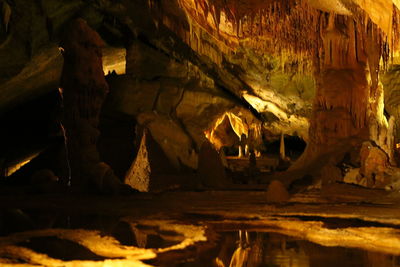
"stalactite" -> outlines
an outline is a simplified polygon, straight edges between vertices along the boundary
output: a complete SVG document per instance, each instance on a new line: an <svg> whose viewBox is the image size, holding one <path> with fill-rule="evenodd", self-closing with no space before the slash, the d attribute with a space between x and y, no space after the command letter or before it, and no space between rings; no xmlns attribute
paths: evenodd
<svg viewBox="0 0 400 267"><path fill-rule="evenodd" d="M352 17L340 15L329 15L308 5L308 1L294 1L290 0L278 1L273 0L259 1L246 2L230 0L198 0L194 1L178 0L181 6L188 16L190 26L189 30L182 29L182 25L175 24L169 19L165 20L168 27L181 36L185 36L184 40L198 53L208 56L217 64L221 64L222 57L218 55L236 51L240 42L254 49L261 54L291 54L291 60L297 61L297 71L314 72L319 72L325 64L333 64L338 67L347 64L355 65L359 62L364 62L368 55L369 66L373 75L372 80L376 87L378 65L381 60L385 69L390 58L390 52L395 46L399 46L399 36L398 31L400 16L396 7L393 8L393 33L388 36L373 23L368 14L359 8L353 7L351 11ZM332 46L326 46L321 38L329 23L329 17L336 23L344 26L347 36L343 35L337 40L331 38ZM205 39L211 40L217 47L212 49ZM372 41L375 47L367 47L368 40ZM329 50L339 51L336 55L328 52ZM224 20L221 20L221 14L224 14ZM308 64L311 60L313 64Z"/></svg>

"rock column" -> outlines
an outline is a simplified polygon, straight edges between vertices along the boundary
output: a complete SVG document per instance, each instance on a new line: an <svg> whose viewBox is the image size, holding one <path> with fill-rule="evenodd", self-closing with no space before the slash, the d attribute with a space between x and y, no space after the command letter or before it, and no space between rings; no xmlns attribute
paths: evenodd
<svg viewBox="0 0 400 267"><path fill-rule="evenodd" d="M101 162L96 145L99 134L98 127L100 113L103 102L108 92L108 86L104 76L102 64L102 52L103 42L99 35L87 25L85 21L81 19L77 19L71 23L60 45L64 58L64 62L61 80L61 88L63 96L64 106L63 123L66 133L68 154L71 168L71 183L72 187L79 191L86 191L90 190L104 192L113 192L118 188L119 181L115 176L109 166Z"/></svg>
<svg viewBox="0 0 400 267"><path fill-rule="evenodd" d="M330 14L328 20L324 23L320 23L326 28L322 32L323 49L324 53L320 63L320 70L316 73L317 93L313 104L313 113L310 125L310 141L307 151L307 157L316 156L340 144L345 140L351 137L361 140L369 139L370 123L375 120L381 127L385 127L383 109L380 108L380 100L383 93L378 77L379 67L379 61L381 57L384 45L382 38L383 34L375 24L362 18L355 18Z"/></svg>

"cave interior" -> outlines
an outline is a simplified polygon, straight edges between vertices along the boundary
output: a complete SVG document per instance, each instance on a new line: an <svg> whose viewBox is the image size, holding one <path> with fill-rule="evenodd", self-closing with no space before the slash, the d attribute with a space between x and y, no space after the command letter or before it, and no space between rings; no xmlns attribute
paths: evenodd
<svg viewBox="0 0 400 267"><path fill-rule="evenodd" d="M0 228L0 266L171 266L258 267L264 266L299 267L341 266L400 267L400 192L400 29L400 0L27 0L0 0Z"/></svg>

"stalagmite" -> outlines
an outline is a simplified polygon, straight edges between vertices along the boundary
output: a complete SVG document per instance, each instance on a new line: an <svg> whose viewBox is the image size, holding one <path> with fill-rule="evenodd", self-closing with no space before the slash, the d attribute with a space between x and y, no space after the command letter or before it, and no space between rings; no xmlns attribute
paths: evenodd
<svg viewBox="0 0 400 267"><path fill-rule="evenodd" d="M365 44L360 42L365 42L367 33L356 27L353 21L330 13L326 28L323 32L323 48L325 52L324 62L321 70L317 76L317 94L314 105L314 113L311 123L310 132L311 146L307 149L312 149L317 150L328 145L337 143L341 139L353 136L359 136L363 134L367 128L368 123L367 114L372 114L369 116L375 116L374 111L368 110L370 86L368 82L369 78L369 74L365 69L369 57L374 57L375 55L368 54L365 48ZM362 22L356 21L357 25ZM374 130L370 132L374 135Z"/></svg>
<svg viewBox="0 0 400 267"><path fill-rule="evenodd" d="M64 63L61 79L61 86L63 94L64 112L63 123L67 138L68 154L71 165L71 186L77 190L90 190L99 191L107 193L114 193L118 191L120 182L109 167L105 163L101 162L96 145L99 134L98 127L100 113L103 102L108 91L108 85L105 80L103 70L101 49L103 42L98 34L89 27L85 21L81 19L76 19L70 26L66 36L60 44L63 49Z"/></svg>
<svg viewBox="0 0 400 267"><path fill-rule="evenodd" d="M202 145L199 154L198 167L197 171L198 177L202 185L207 187L216 188L221 188L219 189L227 188L231 183L226 175L225 171L224 166L218 153L214 148L210 142L207 139Z"/></svg>
<svg viewBox="0 0 400 267"><path fill-rule="evenodd" d="M136 158L133 162L126 175L124 182L133 188L141 192L157 192L172 188L179 187L179 183L174 175L175 173L173 168L164 152L160 146L153 138L147 129L143 129L143 131L140 135L141 139Z"/></svg>
<svg viewBox="0 0 400 267"><path fill-rule="evenodd" d="M285 149L285 144L284 135L282 132L280 140L280 159L282 160L286 160Z"/></svg>
<svg viewBox="0 0 400 267"><path fill-rule="evenodd" d="M2 22L5 29L5 32L8 32L9 30L9 23L11 18L12 12L10 5L6 2L8 1L3 1L2 4Z"/></svg>
<svg viewBox="0 0 400 267"><path fill-rule="evenodd" d="M229 167L225 152L223 146L219 151L219 155L222 163L225 168L228 168Z"/></svg>
<svg viewBox="0 0 400 267"><path fill-rule="evenodd" d="M257 167L257 163L255 151L252 149L250 149L249 154L249 160L248 171L248 175L250 178L251 179L255 178L259 171Z"/></svg>
<svg viewBox="0 0 400 267"><path fill-rule="evenodd" d="M239 149L239 153L238 157L241 158L245 156L246 154L247 138L245 134L243 134L245 133L241 134L240 139Z"/></svg>
<svg viewBox="0 0 400 267"><path fill-rule="evenodd" d="M395 117L393 116L391 116L388 123L389 124L387 134L387 146L388 150L387 152L389 157L389 161L391 164L392 165L396 165L394 155L395 144L394 135L395 131L396 133L395 124Z"/></svg>

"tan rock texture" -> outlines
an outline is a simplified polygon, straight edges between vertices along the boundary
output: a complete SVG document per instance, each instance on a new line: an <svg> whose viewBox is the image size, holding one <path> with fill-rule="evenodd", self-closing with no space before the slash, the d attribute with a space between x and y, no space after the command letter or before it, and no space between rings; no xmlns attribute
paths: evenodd
<svg viewBox="0 0 400 267"><path fill-rule="evenodd" d="M385 171L389 165L389 159L387 154L383 150L376 146L375 146L370 142L364 142L362 146L360 154L361 154L361 163L360 174L364 176L367 180L367 187L375 187L384 188L387 182L385 178Z"/></svg>
<svg viewBox="0 0 400 267"><path fill-rule="evenodd" d="M159 144L155 141L147 129L144 129L141 135L141 139L138 151L136 157L127 173L125 177L124 182L133 188L141 192L155 192L173 188L179 187L179 182L177 176L174 177L175 171Z"/></svg>

